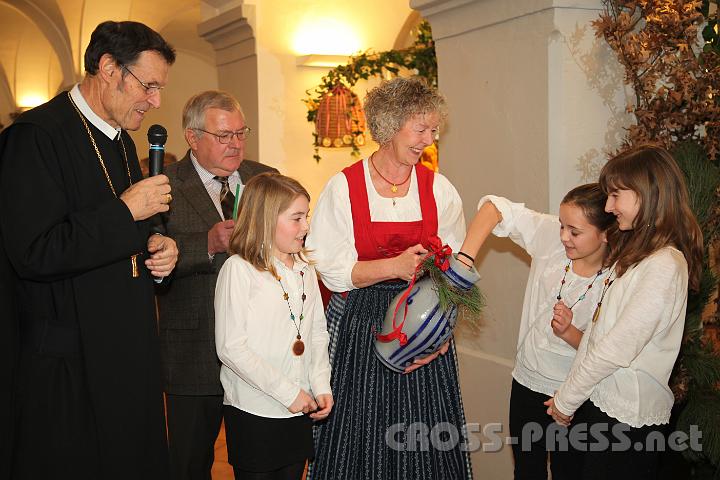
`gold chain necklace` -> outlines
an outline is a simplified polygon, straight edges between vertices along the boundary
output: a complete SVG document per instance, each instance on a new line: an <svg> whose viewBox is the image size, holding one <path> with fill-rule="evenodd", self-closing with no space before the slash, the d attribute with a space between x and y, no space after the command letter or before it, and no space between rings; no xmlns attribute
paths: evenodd
<svg viewBox="0 0 720 480"><path fill-rule="evenodd" d="M117 194L101 154L90 129L84 117L69 92L68 93L68 97L72 106L78 114L84 126L89 137L110 188L114 196L118 198ZM129 182L131 187L133 184L131 174L129 168L129 164L125 147L120 133L120 141ZM137 265L137 254L130 256L131 264L132 277L135 278L139 277L139 273Z"/></svg>
<svg viewBox="0 0 720 480"><path fill-rule="evenodd" d="M391 192L395 193L398 191L398 187L403 185L410 179L412 172L413 168L411 167L410 171L406 178L402 182L396 183L391 181L384 176L382 174L378 169L374 163L372 154L369 159L372 166L375 170L378 175L386 182L391 185Z"/></svg>

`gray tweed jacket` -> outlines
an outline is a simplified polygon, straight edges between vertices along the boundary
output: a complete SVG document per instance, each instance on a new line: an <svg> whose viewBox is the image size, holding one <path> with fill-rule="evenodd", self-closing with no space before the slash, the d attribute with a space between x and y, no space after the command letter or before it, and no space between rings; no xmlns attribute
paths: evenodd
<svg viewBox="0 0 720 480"><path fill-rule="evenodd" d="M183 159L164 170L171 183L173 199L169 212L162 215L162 226L157 226L162 232L176 241L179 249L179 259L173 274L157 288L162 371L165 391L172 394L185 395L216 395L224 393L219 379L220 363L216 354L214 338L214 292L218 273L228 254L216 254L212 262L208 259L207 246L207 233L214 224L222 220L191 161L189 151ZM265 172L278 170L253 161L244 160L238 169L243 185L253 176Z"/></svg>

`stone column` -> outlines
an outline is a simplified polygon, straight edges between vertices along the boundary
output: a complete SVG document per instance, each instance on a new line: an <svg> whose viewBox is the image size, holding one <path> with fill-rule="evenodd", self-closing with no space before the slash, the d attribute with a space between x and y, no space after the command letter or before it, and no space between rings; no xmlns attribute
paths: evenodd
<svg viewBox="0 0 720 480"><path fill-rule="evenodd" d="M540 211L556 213L562 196L573 186L595 180L606 153L616 147L628 120L624 113L625 95L622 85L622 71L602 38L596 40L591 22L599 16L602 0L411 0L409 4L431 22L437 51L440 89L448 99L450 115L440 141L440 169L460 191L468 221L473 217L479 199L486 194L502 195ZM463 393L468 421L480 424L502 423L501 438L507 437L509 395L522 307L530 260L526 253L509 240L491 237L477 258L483 280L478 284L489 299L478 332L463 328L457 333ZM477 478L512 478L512 457L509 445L497 453L482 453L482 448L472 455ZM475 434L483 441L489 441L481 433Z"/></svg>
<svg viewBox="0 0 720 480"><path fill-rule="evenodd" d="M240 4L236 6L237 2L206 1L203 10L205 20L198 25L198 35L212 45L215 51L219 88L233 94L239 101L243 109L247 125L252 128L253 132L246 142L245 158L263 161L259 156L258 115L258 73L255 34L253 24L255 5Z"/></svg>

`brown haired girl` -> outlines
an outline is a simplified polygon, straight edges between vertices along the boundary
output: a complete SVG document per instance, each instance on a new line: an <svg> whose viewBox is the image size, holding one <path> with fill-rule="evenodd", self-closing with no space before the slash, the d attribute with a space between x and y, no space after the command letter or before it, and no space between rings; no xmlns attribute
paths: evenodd
<svg viewBox="0 0 720 480"><path fill-rule="evenodd" d="M688 289L698 289L703 248L701 231L689 206L688 193L682 174L671 155L663 149L655 146L642 146L612 158L602 169L599 182L608 197L606 210L616 216L620 235L611 241L611 274L604 284L603 291L568 378L551 400L547 401L548 411L558 423L579 425L597 433L587 437L582 478L649 479L656 477L658 458L653 439L661 435L669 419L674 400L668 381L680 348L683 332Z"/></svg>
<svg viewBox="0 0 720 480"><path fill-rule="evenodd" d="M607 235L614 223L614 217L604 211L606 196L597 183L577 186L563 197L558 216L538 213L508 199L494 196L483 197L458 256L460 261L471 267L474 257L489 234L510 238L528 252L532 259L523 306L510 398L509 426L510 436L519 439L512 446L514 458L514 479L547 479L548 454L553 480L577 479L579 456L553 449L551 435L539 435L538 426L546 430L553 422L546 414L543 402L549 399L564 381L571 367L577 349L609 272L608 263Z"/></svg>
<svg viewBox="0 0 720 480"><path fill-rule="evenodd" d="M328 356L328 335L315 270L309 263L303 244L308 227L309 194L296 180L274 173L265 173L252 178L245 187L240 201L238 218L230 240L229 257L219 273L215 299L215 331L217 351L222 364L221 381L225 392L224 411L229 461L233 466L236 479L269 480L301 479L307 459L313 456L312 421L326 418L333 405L330 384L330 368Z"/></svg>

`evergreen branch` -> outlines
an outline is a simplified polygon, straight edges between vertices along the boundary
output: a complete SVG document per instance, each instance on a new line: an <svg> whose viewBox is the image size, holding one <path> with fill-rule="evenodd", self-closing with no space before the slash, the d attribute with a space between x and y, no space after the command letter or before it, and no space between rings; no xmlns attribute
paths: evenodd
<svg viewBox="0 0 720 480"><path fill-rule="evenodd" d="M688 449L683 452L684 456L694 462L706 459L716 466L720 465L720 431L717 427L720 423L720 396L717 391L695 393L689 396L688 401L678 418L677 429L690 435L690 426L696 425L702 433L702 453Z"/></svg>
<svg viewBox="0 0 720 480"><path fill-rule="evenodd" d="M429 256L423 263L422 270L429 275L433 283L434 288L438 295L441 310L446 311L452 305L464 308L475 315L479 315L486 304L485 298L475 284L468 290L464 290L456 288L448 281L446 276L434 262L434 256Z"/></svg>
<svg viewBox="0 0 720 480"><path fill-rule="evenodd" d="M683 364L696 386L701 389L708 389L712 390L720 381L720 359L711 344L705 344L693 351L685 351L683 357Z"/></svg>

